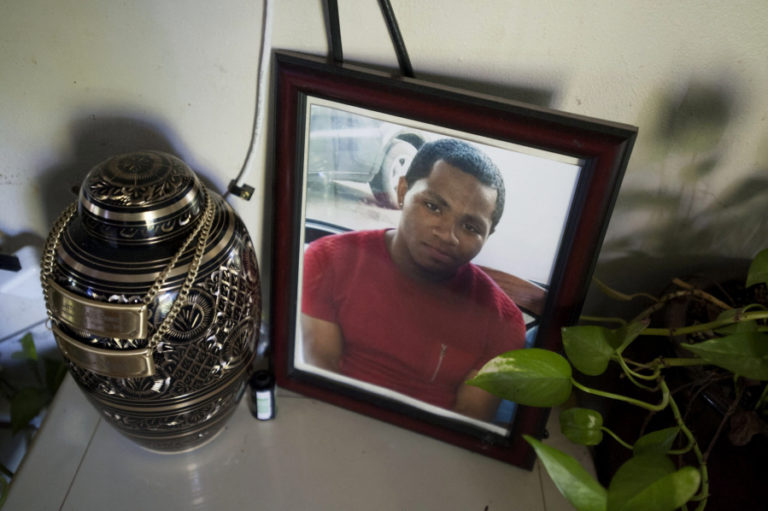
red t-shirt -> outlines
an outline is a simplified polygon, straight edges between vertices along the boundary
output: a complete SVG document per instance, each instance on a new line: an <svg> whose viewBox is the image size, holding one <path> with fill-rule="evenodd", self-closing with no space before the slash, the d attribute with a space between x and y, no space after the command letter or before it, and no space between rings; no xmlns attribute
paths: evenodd
<svg viewBox="0 0 768 511"><path fill-rule="evenodd" d="M386 247L384 230L353 232L321 238L307 248L304 259L302 311L309 316L338 324L343 334L344 346L340 369L343 374L397 391L444 408L453 408L457 390L471 370L480 368L490 359L504 352L524 346L525 326L521 312L503 291L481 270L472 264L465 264L451 280L436 284L417 281L402 274L393 263Z"/></svg>

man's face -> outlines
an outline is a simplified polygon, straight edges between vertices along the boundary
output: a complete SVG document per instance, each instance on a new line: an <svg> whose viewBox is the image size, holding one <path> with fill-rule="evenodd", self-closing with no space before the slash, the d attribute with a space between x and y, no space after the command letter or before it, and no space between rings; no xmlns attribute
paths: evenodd
<svg viewBox="0 0 768 511"><path fill-rule="evenodd" d="M480 252L492 229L491 218L496 204L497 190L483 184L473 176L439 159L433 166L429 176L414 182L409 191L404 178L399 181L398 194L404 208L392 248L395 260L404 264L405 270L415 276L432 280L438 280L451 277L459 267L473 259Z"/></svg>

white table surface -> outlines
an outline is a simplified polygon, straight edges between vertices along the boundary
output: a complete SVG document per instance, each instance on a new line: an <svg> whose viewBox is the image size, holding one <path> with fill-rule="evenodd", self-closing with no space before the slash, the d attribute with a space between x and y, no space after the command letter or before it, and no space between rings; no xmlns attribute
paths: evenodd
<svg viewBox="0 0 768 511"><path fill-rule="evenodd" d="M244 398L222 432L212 442L186 454L158 454L145 450L118 433L92 408L70 376L66 377L15 479L3 511L92 510L239 510L243 509L302 510L489 510L559 511L571 509L537 462L533 472L316 400L278 389L276 420L262 422L252 418ZM570 452L584 462L589 462L588 453L574 448L558 434L556 424L547 443Z"/></svg>

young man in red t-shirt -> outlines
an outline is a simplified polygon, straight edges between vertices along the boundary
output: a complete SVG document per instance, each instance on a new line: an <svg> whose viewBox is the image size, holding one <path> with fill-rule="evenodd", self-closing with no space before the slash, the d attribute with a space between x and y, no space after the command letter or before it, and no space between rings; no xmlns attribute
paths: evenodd
<svg viewBox="0 0 768 511"><path fill-rule="evenodd" d="M302 299L302 329L306 363L381 386L472 417L489 421L498 405L498 399L480 389L464 384L486 362L498 354L524 346L525 326L519 309L487 275L470 262L480 251L497 224L504 208L504 184L499 170L487 156L469 144L455 139L442 139L423 145L397 189L402 215L397 229L354 232L322 238L310 245L305 254Z"/></svg>

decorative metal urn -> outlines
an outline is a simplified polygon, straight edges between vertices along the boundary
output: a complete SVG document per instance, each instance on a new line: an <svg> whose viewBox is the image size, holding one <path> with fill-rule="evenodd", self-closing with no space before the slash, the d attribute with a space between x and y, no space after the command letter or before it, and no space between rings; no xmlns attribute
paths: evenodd
<svg viewBox="0 0 768 511"><path fill-rule="evenodd" d="M43 255L41 277L47 310L58 347L68 362L71 373L90 401L115 428L144 447L162 452L177 452L192 449L213 438L233 412L250 375L258 338L261 303L259 273L255 252L244 225L224 199L205 188L186 164L170 154L148 151L127 154L108 159L92 169L83 181L78 200L65 210L52 229Z"/></svg>

